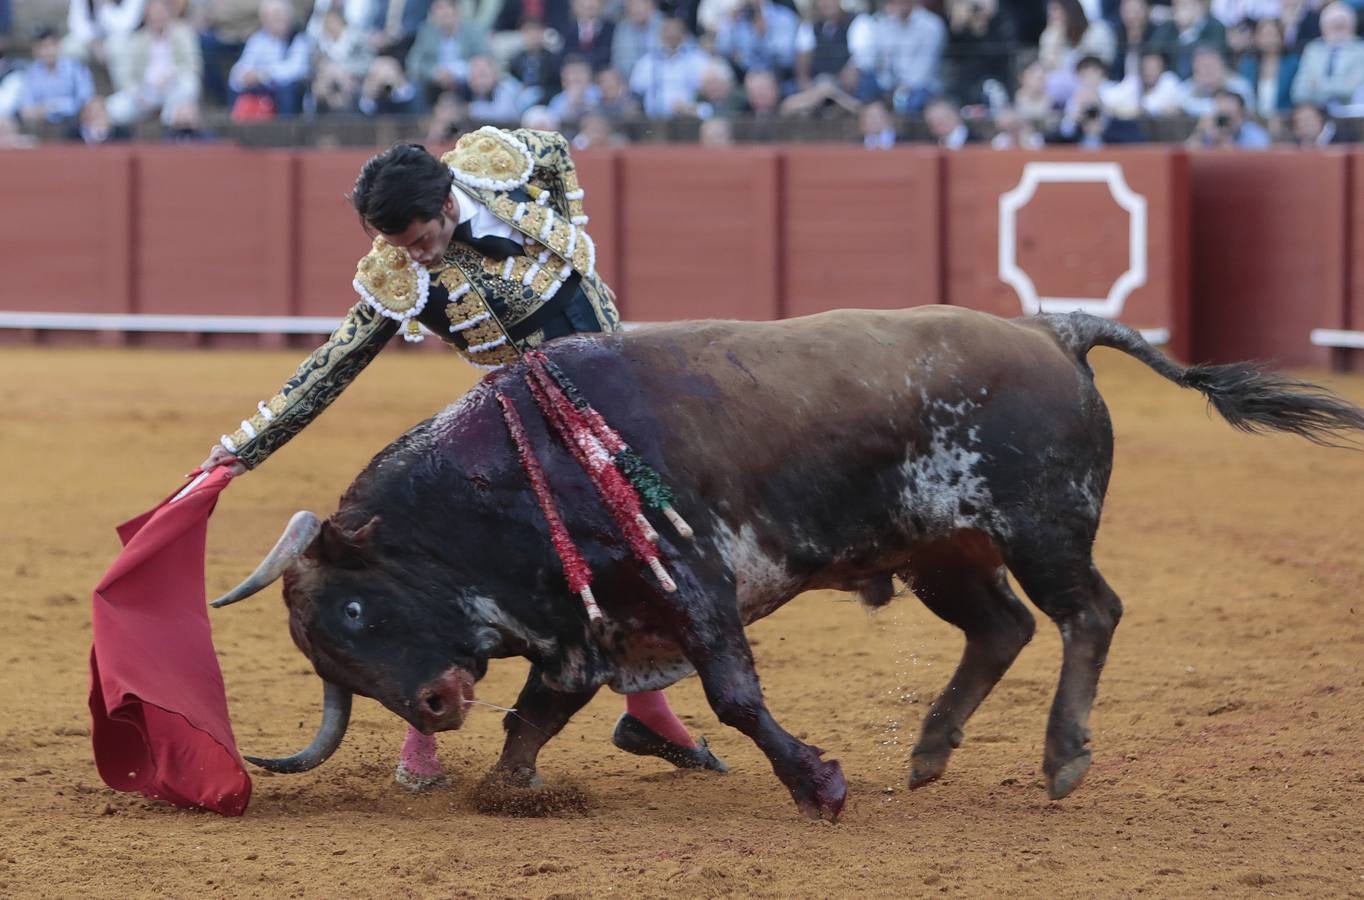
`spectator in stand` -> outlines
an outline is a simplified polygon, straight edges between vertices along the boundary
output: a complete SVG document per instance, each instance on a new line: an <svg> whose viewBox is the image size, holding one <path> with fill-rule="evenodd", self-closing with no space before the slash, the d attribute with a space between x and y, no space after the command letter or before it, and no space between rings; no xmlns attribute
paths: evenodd
<svg viewBox="0 0 1364 900"><path fill-rule="evenodd" d="M435 102L431 117L426 127L424 142L428 145L436 147L452 145L463 129L467 119L467 107L455 92L448 92L439 96Z"/></svg>
<svg viewBox="0 0 1364 900"><path fill-rule="evenodd" d="M731 16L722 23L715 37L715 52L729 60L741 75L751 71L772 72L781 83L791 79L794 73L796 45L796 36L800 26L799 16L789 8L778 5L770 0L743 0Z"/></svg>
<svg viewBox="0 0 1364 900"><path fill-rule="evenodd" d="M0 149L28 149L38 145L37 138L31 135L23 134L17 122L7 116L0 116Z"/></svg>
<svg viewBox="0 0 1364 900"><path fill-rule="evenodd" d="M593 80L592 65L587 58L580 56L566 56L560 75L563 89L548 104L548 109L560 121L577 121L585 114L596 109L599 105L601 98L600 91Z"/></svg>
<svg viewBox="0 0 1364 900"><path fill-rule="evenodd" d="M1291 119L1292 131L1292 142L1300 148L1319 148L1343 142L1337 132L1337 126L1322 107L1308 103L1300 103L1293 106Z"/></svg>
<svg viewBox="0 0 1364 900"><path fill-rule="evenodd" d="M744 113L754 119L772 119L778 117L780 110L781 93L780 86L774 73L768 70L751 70L744 76Z"/></svg>
<svg viewBox="0 0 1364 900"><path fill-rule="evenodd" d="M834 104L857 112L856 96L860 86L860 75L853 61L848 43L848 32L852 19L843 12L839 0L815 0L815 14L813 20L802 24L797 34L796 44L795 81L797 92L783 102L783 111L790 112L816 111Z"/></svg>
<svg viewBox="0 0 1364 900"><path fill-rule="evenodd" d="M56 31L49 26L37 26L30 48L34 58L25 70L23 86L19 99L20 118L29 125L44 123L72 123L94 96L93 79L87 67L75 58L60 56L60 46Z"/></svg>
<svg viewBox="0 0 1364 900"><path fill-rule="evenodd" d="M1001 150L1015 149L1032 150L1041 149L1046 142L1030 121L1021 116L1013 108L1005 108L998 113L995 118L996 133L990 141L991 148Z"/></svg>
<svg viewBox="0 0 1364 900"><path fill-rule="evenodd" d="M1151 6L1149 0L1121 0L1119 26L1116 32L1115 52L1109 74L1116 81L1122 82L1131 74L1136 74L1141 56L1150 45L1157 26L1151 22Z"/></svg>
<svg viewBox="0 0 1364 900"><path fill-rule="evenodd" d="M728 147L734 144L733 130L730 119L722 117L715 117L701 122L699 134L699 142L702 147Z"/></svg>
<svg viewBox="0 0 1364 900"><path fill-rule="evenodd" d="M361 23L367 32L370 49L378 56L389 56L400 61L406 60L418 32L427 21L431 0L369 0L367 19Z"/></svg>
<svg viewBox="0 0 1364 900"><path fill-rule="evenodd" d="M198 0L192 19L192 25L198 32L203 63L202 93L207 100L219 106L229 106L232 100L227 80L231 68L244 50L245 41L259 26L258 0Z"/></svg>
<svg viewBox="0 0 1364 900"><path fill-rule="evenodd" d="M117 125L112 122L103 99L97 96L91 98L81 109L78 120L69 130L67 136L69 140L79 142L89 146L94 146L131 140L132 134L125 125Z"/></svg>
<svg viewBox="0 0 1364 900"><path fill-rule="evenodd" d="M1184 97L1182 83L1166 66L1164 55L1156 50L1150 50L1142 55L1127 77L1106 92L1104 99L1115 115L1121 118L1131 119L1145 116L1157 118L1173 116L1180 114Z"/></svg>
<svg viewBox="0 0 1364 900"><path fill-rule="evenodd" d="M950 91L960 100L969 105L986 104L993 109L1007 105L1011 80L1012 57L1016 48L1011 23L998 9L997 0L949 0L949 34L945 56L945 80Z"/></svg>
<svg viewBox="0 0 1364 900"><path fill-rule="evenodd" d="M651 48L657 46L663 16L658 10L654 0L624 0L624 17L616 23L613 34L611 54L611 65L623 76L628 79L637 61Z"/></svg>
<svg viewBox="0 0 1364 900"><path fill-rule="evenodd" d="M559 71L563 63L561 55L548 47L545 25L541 20L531 18L522 22L520 30L522 48L508 63L508 73L522 85L522 95L519 101L524 107L546 102L561 91Z"/></svg>
<svg viewBox="0 0 1364 900"><path fill-rule="evenodd" d="M1041 61L1034 59L1022 68L1019 79L1019 86L1014 95L1012 107L1017 114L1026 120L1037 123L1045 123L1052 117L1056 108L1056 103L1047 88L1047 73Z"/></svg>
<svg viewBox="0 0 1364 900"><path fill-rule="evenodd" d="M492 26L494 33L516 32L521 22L528 18L538 19L562 37L568 32L572 25L572 17L570 7L570 0L505 0Z"/></svg>
<svg viewBox="0 0 1364 900"><path fill-rule="evenodd" d="M364 34L358 29L349 27L339 5L326 10L313 38L316 50L314 60L315 75L312 86L311 97L312 111L320 113L352 111L356 109L361 85L374 58Z"/></svg>
<svg viewBox="0 0 1364 900"><path fill-rule="evenodd" d="M1245 61L1254 55L1254 23L1249 20L1243 20L1236 25L1226 25L1226 36L1227 44L1224 56L1229 68L1234 71L1239 73Z"/></svg>
<svg viewBox="0 0 1364 900"><path fill-rule="evenodd" d="M74 57L80 61L112 66L111 61L122 52L124 43L142 23L144 12L144 0L69 0L67 34L62 42L61 51L63 55Z"/></svg>
<svg viewBox="0 0 1364 900"><path fill-rule="evenodd" d="M1193 73L1193 58L1198 48L1211 47L1220 53L1226 50L1225 27L1209 14L1207 0L1173 0L1171 19L1158 27L1151 37L1151 45L1159 48L1165 54L1168 68L1182 79L1189 79Z"/></svg>
<svg viewBox="0 0 1364 900"><path fill-rule="evenodd" d="M587 60L594 73L610 65L613 43L614 23L603 16L603 0L572 0L573 19L567 32L562 35L565 56L577 55Z"/></svg>
<svg viewBox="0 0 1364 900"><path fill-rule="evenodd" d="M935 143L944 149L957 150L969 143L974 143L975 139L963 121L958 105L954 101L944 98L938 98L928 102L923 109L924 121Z"/></svg>
<svg viewBox="0 0 1364 900"><path fill-rule="evenodd" d="M292 11L286 0L262 0L259 10L261 28L248 39L241 56L229 73L228 85L236 96L270 97L276 115L286 116L298 113L301 109L302 94L307 85L310 72L311 47L307 34L294 28Z"/></svg>
<svg viewBox="0 0 1364 900"><path fill-rule="evenodd" d="M1039 57L1047 69L1071 69L1080 58L1097 57L1107 66L1113 63L1117 50L1117 40L1110 25L1102 18L1089 19L1078 0L1050 0L1047 4L1048 22L1039 41Z"/></svg>
<svg viewBox="0 0 1364 900"><path fill-rule="evenodd" d="M1212 107L1200 116L1198 124L1188 143L1190 147L1231 147L1259 149L1269 147L1272 143L1269 134L1263 127L1246 119L1246 100L1241 94L1231 90L1221 89L1214 95Z"/></svg>
<svg viewBox="0 0 1364 900"><path fill-rule="evenodd" d="M1000 0L1000 6L1003 12L1010 20L1014 28L1016 39L1024 46L1036 46L1046 23L1046 12L1045 3L1038 0ZM1119 0L1084 0L1088 12L1093 16L1100 9L1104 17L1116 23L1118 17L1113 13Z"/></svg>
<svg viewBox="0 0 1364 900"><path fill-rule="evenodd" d="M1201 46L1192 56L1193 75L1181 85L1181 108L1185 114L1194 117L1205 117L1213 113L1216 94L1226 90L1240 95L1245 105L1249 104L1252 93L1250 86L1242 77L1228 72L1221 51L1211 46Z"/></svg>
<svg viewBox="0 0 1364 900"><path fill-rule="evenodd" d="M526 129L557 132L561 130L561 120L551 112L546 105L535 105L525 110L521 116L520 127Z"/></svg>
<svg viewBox="0 0 1364 900"><path fill-rule="evenodd" d="M680 112L685 113L693 108L699 93L702 77L710 57L697 48L687 33L685 24L681 19L673 17L664 20L661 27L659 45L645 54L635 65L630 78L630 89L641 98L645 115L655 119L667 118Z"/></svg>
<svg viewBox="0 0 1364 900"><path fill-rule="evenodd" d="M203 128L201 107L197 100L184 100L172 107L169 118L163 131L163 142L175 144L199 144L217 141L219 136Z"/></svg>
<svg viewBox="0 0 1364 900"><path fill-rule="evenodd" d="M433 0L430 7L430 19L420 27L406 59L407 79L418 86L430 103L441 93L454 89L467 79L468 61L474 56L487 54L489 50L486 33L476 24L464 21L457 0Z"/></svg>
<svg viewBox="0 0 1364 900"><path fill-rule="evenodd" d="M513 123L519 121L521 111L518 101L521 90L515 80L502 74L494 57L479 54L468 61L468 79L460 94L467 106L469 118L479 124L496 123Z"/></svg>
<svg viewBox="0 0 1364 900"><path fill-rule="evenodd" d="M1253 112L1265 120L1282 115L1291 108L1291 86L1300 61L1296 58L1285 59L1282 25L1277 18L1264 18L1254 25L1254 52L1245 56L1238 72L1252 87L1254 97Z"/></svg>
<svg viewBox="0 0 1364 900"><path fill-rule="evenodd" d="M703 71L698 100L695 106L695 113L701 120L718 116L728 118L740 113L743 109L745 100L737 91L733 70L724 60L714 58L709 61Z"/></svg>
<svg viewBox="0 0 1364 900"><path fill-rule="evenodd" d="M574 150L606 148L626 145L627 141L623 136L614 130L610 119L597 112L585 114L580 120L578 130L571 143Z"/></svg>
<svg viewBox="0 0 1364 900"><path fill-rule="evenodd" d="M859 114L859 129L863 148L874 150L891 149L897 142L897 135L893 118L889 108L883 100L873 99L863 106Z"/></svg>
<svg viewBox="0 0 1364 900"><path fill-rule="evenodd" d="M631 94L624 77L616 68L609 67L598 72L595 78L600 97L597 112L614 122L638 117L641 113L639 101Z"/></svg>
<svg viewBox="0 0 1364 900"><path fill-rule="evenodd" d="M198 102L202 72L202 57L197 35L188 23L173 17L168 0L146 0L145 25L128 39L122 59L123 70L118 81L126 86L107 100L107 113L118 125L129 125L150 114L160 113L163 123L168 123L172 112L184 101Z"/></svg>
<svg viewBox="0 0 1364 900"><path fill-rule="evenodd" d="M743 0L671 0L664 2L660 1L660 5L665 11L684 19L695 34L716 35L724 23L733 17ZM695 6L695 21L690 18L687 7ZM782 4L794 7L794 4Z"/></svg>
<svg viewBox="0 0 1364 900"><path fill-rule="evenodd" d="M796 35L795 75L797 86L802 90L808 90L817 79L843 80L850 71L856 79L856 67L853 63L848 38L852 17L843 11L840 0L815 0L813 18L801 24Z"/></svg>
<svg viewBox="0 0 1364 900"><path fill-rule="evenodd" d="M1142 140L1140 128L1134 120L1115 117L1103 104L1100 88L1096 87L1091 77L1082 77L1078 82L1069 104L1054 133L1047 138L1048 143L1072 144L1087 149L1097 149L1108 145L1137 143ZM1102 62L1093 57L1088 59L1102 71Z"/></svg>
<svg viewBox="0 0 1364 900"><path fill-rule="evenodd" d="M1245 24L1251 24L1269 18L1276 18L1280 11L1280 0L1211 0L1210 14L1225 26L1229 31L1233 28Z"/></svg>
<svg viewBox="0 0 1364 900"><path fill-rule="evenodd" d="M1310 0L1280 0L1280 8L1278 19L1282 27L1286 55L1290 57L1300 56L1308 43L1320 36L1320 22L1316 4Z"/></svg>
<svg viewBox="0 0 1364 900"><path fill-rule="evenodd" d="M418 85L407 77L401 64L393 56L378 56L371 64L362 83L357 103L358 111L367 116L379 116L420 113L423 107L421 91Z"/></svg>
<svg viewBox="0 0 1364 900"><path fill-rule="evenodd" d="M1352 7L1339 0L1324 7L1320 16L1321 37L1310 42L1304 50L1292 86L1291 95L1294 103L1312 103L1329 108L1333 104L1350 102L1354 95L1364 84L1364 43L1356 34L1356 14Z"/></svg>
<svg viewBox="0 0 1364 900"><path fill-rule="evenodd" d="M918 112L941 87L940 66L948 32L941 18L924 8L915 0L881 0L880 12L860 14L849 27L848 40L853 59L862 77L861 100L883 94L892 98L893 108L902 113Z"/></svg>

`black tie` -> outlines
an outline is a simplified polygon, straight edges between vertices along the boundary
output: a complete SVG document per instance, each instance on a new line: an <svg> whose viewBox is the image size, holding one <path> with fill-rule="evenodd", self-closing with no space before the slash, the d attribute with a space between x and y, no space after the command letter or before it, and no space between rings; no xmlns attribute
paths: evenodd
<svg viewBox="0 0 1364 900"><path fill-rule="evenodd" d="M523 247L515 241L507 238L492 236L475 237L472 233L471 220L459 224L455 230L453 239L471 248L486 257L502 261L509 257L524 255Z"/></svg>

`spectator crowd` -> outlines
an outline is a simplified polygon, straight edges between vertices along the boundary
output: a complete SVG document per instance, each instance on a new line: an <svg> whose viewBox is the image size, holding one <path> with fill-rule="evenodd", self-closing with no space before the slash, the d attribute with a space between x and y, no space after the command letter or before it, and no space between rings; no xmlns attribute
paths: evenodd
<svg viewBox="0 0 1364 900"><path fill-rule="evenodd" d="M153 121L170 141L212 139L203 124L206 109L231 122L329 116L423 116L427 140L440 143L483 121L566 130L580 147L621 142L623 124L684 118L697 121L703 144L730 143L738 120L757 139L776 135L779 121L819 119L854 121L867 148L893 147L910 129L950 149L977 141L1004 148L1060 143L1092 147L1184 135L1192 146L1263 147L1277 140L1308 146L1341 141L1338 119L1364 115L1364 46L1352 0L454 0L21 0L49 17L18 29L13 0L0 1L0 144L24 142L32 132L94 144L124 138Z"/></svg>

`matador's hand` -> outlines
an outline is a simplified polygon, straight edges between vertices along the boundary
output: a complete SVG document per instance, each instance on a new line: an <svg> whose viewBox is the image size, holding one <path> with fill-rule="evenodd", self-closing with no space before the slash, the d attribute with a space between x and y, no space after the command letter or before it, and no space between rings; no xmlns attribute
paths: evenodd
<svg viewBox="0 0 1364 900"><path fill-rule="evenodd" d="M198 467L203 471L207 472L219 466L226 466L230 476L237 476L247 471L246 467L238 460L237 456L224 448L220 443L213 447L209 457Z"/></svg>

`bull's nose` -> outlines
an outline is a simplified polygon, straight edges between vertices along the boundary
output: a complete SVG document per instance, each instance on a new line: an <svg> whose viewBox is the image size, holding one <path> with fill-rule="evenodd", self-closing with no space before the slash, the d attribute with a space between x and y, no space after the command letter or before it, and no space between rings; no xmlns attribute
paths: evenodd
<svg viewBox="0 0 1364 900"><path fill-rule="evenodd" d="M467 699L473 695L473 676L460 668L453 667L439 677L418 688L416 695L417 714L431 731L458 729L464 720Z"/></svg>

